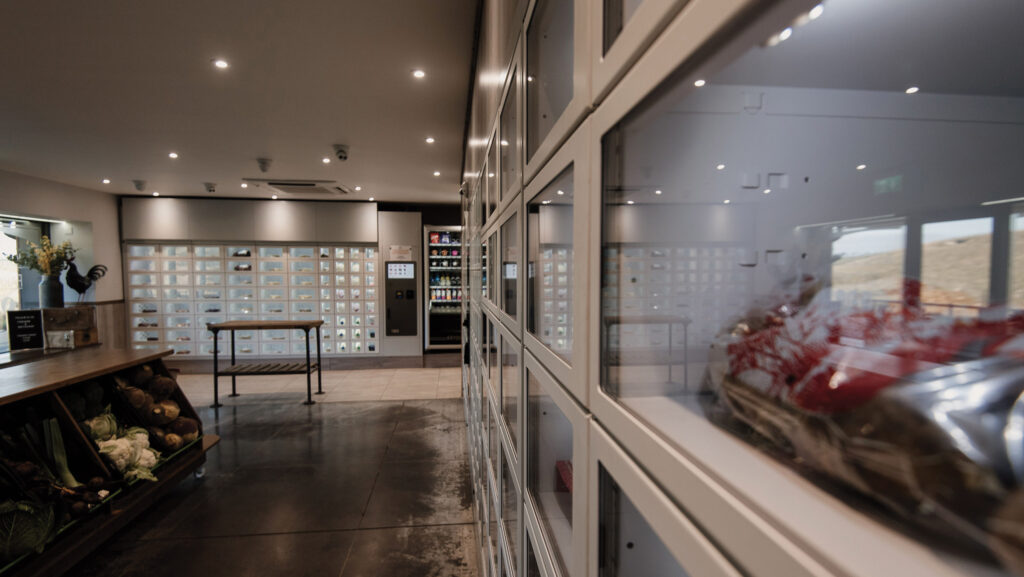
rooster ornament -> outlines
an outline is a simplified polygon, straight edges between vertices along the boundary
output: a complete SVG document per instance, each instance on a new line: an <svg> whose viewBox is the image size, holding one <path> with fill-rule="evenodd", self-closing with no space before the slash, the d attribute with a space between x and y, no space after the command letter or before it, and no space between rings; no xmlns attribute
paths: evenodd
<svg viewBox="0 0 1024 577"><path fill-rule="evenodd" d="M67 262L67 271L65 277L67 285L79 293L79 303L83 301L87 292L94 282L105 276L108 268L104 265L96 265L91 267L84 275L79 272L73 258Z"/></svg>

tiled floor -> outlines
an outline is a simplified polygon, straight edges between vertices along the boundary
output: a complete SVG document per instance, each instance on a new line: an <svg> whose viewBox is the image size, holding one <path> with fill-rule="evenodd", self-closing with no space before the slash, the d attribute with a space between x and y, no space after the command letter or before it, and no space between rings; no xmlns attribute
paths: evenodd
<svg viewBox="0 0 1024 577"><path fill-rule="evenodd" d="M444 397L458 396L458 369L398 370L324 373L325 394L315 397L317 404L304 407L305 377L252 377L239 380L241 397L222 397L225 406L216 411L208 407L212 399L211 376L183 376L179 381L203 419L205 431L221 435L222 442L210 452L204 479L187 479L175 491L68 573L75 576L152 577L191 575L243 576L471 576L477 575L465 424L461 399ZM428 397L416 400L389 400L403 395Z"/></svg>
<svg viewBox="0 0 1024 577"><path fill-rule="evenodd" d="M323 395L313 395L316 402L329 402L411 400L422 400L456 398L461 396L461 368L382 369L325 371L322 376ZM236 388L240 396L233 398L228 396L231 390L231 377L221 377L219 383L219 401L228 406L266 398L293 395L301 402L306 397L306 375L255 376L237 377ZM184 374L179 376L178 382L194 406L209 405L213 402L213 374ZM314 372L312 376L312 391L317 391L317 376Z"/></svg>

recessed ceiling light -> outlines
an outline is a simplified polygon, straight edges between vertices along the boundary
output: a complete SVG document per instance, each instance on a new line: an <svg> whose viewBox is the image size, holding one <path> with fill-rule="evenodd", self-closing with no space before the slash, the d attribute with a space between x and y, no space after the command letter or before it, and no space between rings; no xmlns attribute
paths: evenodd
<svg viewBox="0 0 1024 577"><path fill-rule="evenodd" d="M433 176L438 177L441 175L440 171L434 171L433 174Z"/></svg>
<svg viewBox="0 0 1024 577"><path fill-rule="evenodd" d="M547 205L551 203L553 201L549 200L543 200L542 203L543 205Z"/></svg>
<svg viewBox="0 0 1024 577"><path fill-rule="evenodd" d="M110 179L104 178L103 180L102 178L102 183L105 184L110 184Z"/></svg>
<svg viewBox="0 0 1024 577"><path fill-rule="evenodd" d="M634 201L632 200L628 200L627 203L627 205L633 205L634 203Z"/></svg>
<svg viewBox="0 0 1024 577"><path fill-rule="evenodd" d="M493 178L495 175L495 173L491 172L487 174L489 178Z"/></svg>
<svg viewBox="0 0 1024 577"><path fill-rule="evenodd" d="M424 73L426 72L421 69L417 69L413 70L412 74L415 78L420 79L424 78L426 74Z"/></svg>
<svg viewBox="0 0 1024 577"><path fill-rule="evenodd" d="M663 193L663 191L659 189L658 189L654 191L655 196L656 195L662 195Z"/></svg>
<svg viewBox="0 0 1024 577"><path fill-rule="evenodd" d="M322 159L322 163L325 164L329 164L331 161L329 157L323 157Z"/></svg>
<svg viewBox="0 0 1024 577"><path fill-rule="evenodd" d="M229 67L229 63L223 59L214 59L213 64L216 68L221 69L226 69Z"/></svg>
<svg viewBox="0 0 1024 577"><path fill-rule="evenodd" d="M178 154L178 153L172 151L168 154L169 158L173 159L177 159L179 155Z"/></svg>
<svg viewBox="0 0 1024 577"><path fill-rule="evenodd" d="M433 144L435 141L436 140L432 137L427 137L425 140L425 142L429 144Z"/></svg>
<svg viewBox="0 0 1024 577"><path fill-rule="evenodd" d="M563 195L566 193L562 190L557 190L557 194L559 195Z"/></svg>
<svg viewBox="0 0 1024 577"><path fill-rule="evenodd" d="M247 188L248 188L248 184L244 182L240 185L242 189Z"/></svg>
<svg viewBox="0 0 1024 577"><path fill-rule="evenodd" d="M781 42L786 40L791 37L793 32L792 28L788 27L779 33L779 41Z"/></svg>
<svg viewBox="0 0 1024 577"><path fill-rule="evenodd" d="M730 204L731 201L728 199L727 199L723 201L725 205L726 204Z"/></svg>
<svg viewBox="0 0 1024 577"><path fill-rule="evenodd" d="M906 94L914 94L918 92L919 92L920 88L916 86L910 86L912 87L908 87L905 91Z"/></svg>
<svg viewBox="0 0 1024 577"><path fill-rule="evenodd" d="M771 189L769 188L767 188L763 190L764 195L765 194L769 194L771 193Z"/></svg>
<svg viewBox="0 0 1024 577"><path fill-rule="evenodd" d="M867 165L865 164L860 164L856 166L856 169L859 171L866 169Z"/></svg>
<svg viewBox="0 0 1024 577"><path fill-rule="evenodd" d="M813 8L809 11L808 16L811 20L815 20L821 16L824 10L823 4L818 4Z"/></svg>
<svg viewBox="0 0 1024 577"><path fill-rule="evenodd" d="M529 75L527 77L527 81L530 82L532 82L534 79L534 77Z"/></svg>
<svg viewBox="0 0 1024 577"><path fill-rule="evenodd" d="M694 82L694 86L698 87L702 87L706 85L706 81L703 79L699 79Z"/></svg>
<svg viewBox="0 0 1024 577"><path fill-rule="evenodd" d="M715 169L720 171L725 169L726 165L724 164L718 164Z"/></svg>
<svg viewBox="0 0 1024 577"><path fill-rule="evenodd" d="M273 194L271 198L275 200L278 199L278 195L275 194L274 196Z"/></svg>
<svg viewBox="0 0 1024 577"><path fill-rule="evenodd" d="M152 196L157 197L161 196L160 195L160 193L156 191L155 190L152 194Z"/></svg>
<svg viewBox="0 0 1024 577"><path fill-rule="evenodd" d="M509 144L510 143L506 140L501 140L500 143L501 146L508 146Z"/></svg>
<svg viewBox="0 0 1024 577"><path fill-rule="evenodd" d="M373 202L375 200L374 197L369 197L368 201Z"/></svg>
<svg viewBox="0 0 1024 577"><path fill-rule="evenodd" d="M355 186L354 190L357 191L357 192L362 190L362 187L360 186Z"/></svg>

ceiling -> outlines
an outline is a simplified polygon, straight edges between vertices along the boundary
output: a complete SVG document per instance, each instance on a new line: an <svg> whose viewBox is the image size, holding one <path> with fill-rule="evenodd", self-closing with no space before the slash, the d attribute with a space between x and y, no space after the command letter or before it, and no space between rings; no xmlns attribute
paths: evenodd
<svg viewBox="0 0 1024 577"><path fill-rule="evenodd" d="M240 187L245 178L336 180L339 185L363 190L346 195L292 194L286 198L443 203L457 203L477 0L302 1L246 0L151 2L104 0L97 2L36 1L0 3L0 169L117 194L269 198L267 186ZM340 163L331 149L334 144L349 145L349 160ZM256 158L272 159L268 172L261 173ZM220 57L230 65L221 71L212 64ZM147 182L141 194L131 183L136 179ZM425 70L425 79L413 78L413 69ZM203 186L208 182L217 184L212 195Z"/></svg>

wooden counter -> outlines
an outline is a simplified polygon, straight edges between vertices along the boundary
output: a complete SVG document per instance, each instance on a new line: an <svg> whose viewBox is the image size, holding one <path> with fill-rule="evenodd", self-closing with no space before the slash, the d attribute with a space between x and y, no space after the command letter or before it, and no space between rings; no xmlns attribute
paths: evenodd
<svg viewBox="0 0 1024 577"><path fill-rule="evenodd" d="M67 385L85 381L133 366L162 358L173 354L170 349L164 351L116 349L101 347L88 347L54 355L47 355L37 360L0 369L0 406L19 400L61 388Z"/></svg>

